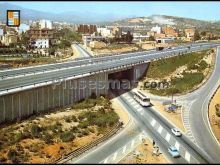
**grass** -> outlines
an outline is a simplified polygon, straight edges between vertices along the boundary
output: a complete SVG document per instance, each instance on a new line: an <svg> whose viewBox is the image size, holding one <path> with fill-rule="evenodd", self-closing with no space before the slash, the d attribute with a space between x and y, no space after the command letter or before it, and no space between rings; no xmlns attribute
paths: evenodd
<svg viewBox="0 0 220 165"><path fill-rule="evenodd" d="M195 86L199 84L203 81L204 77L203 73L184 73L183 76L183 78L176 78L171 80L171 86L170 88L157 90L158 89L151 89L150 92L154 94L166 96L164 95L170 95L179 93L183 93L188 91L192 89Z"/></svg>
<svg viewBox="0 0 220 165"><path fill-rule="evenodd" d="M178 68L187 64L189 66L193 65L204 57L209 50L205 50L197 53L190 53L182 56L178 56L170 58L160 60L152 62L151 63L148 70L147 77L150 78L163 78L167 76L173 72Z"/></svg>

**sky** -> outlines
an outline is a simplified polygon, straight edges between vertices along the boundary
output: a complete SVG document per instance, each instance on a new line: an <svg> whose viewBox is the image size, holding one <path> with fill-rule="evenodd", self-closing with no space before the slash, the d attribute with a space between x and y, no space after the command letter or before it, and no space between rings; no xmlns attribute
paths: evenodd
<svg viewBox="0 0 220 165"><path fill-rule="evenodd" d="M205 20L220 20L220 2L216 1L210 1L212 2L204 1L185 1L179 2L175 1L175 2L170 1L164 2L160 1L152 2L154 1L147 2L141 1L137 2L127 1L118 1L120 2L110 1L106 2L106 1L101 2L81 1L76 2L66 1L61 2L57 1L52 2L50 1L45 2L39 1L40 2L35 1L31 1L27 2L23 1L3 1L2 3L6 2L26 8L47 12L54 13L59 13L72 11L77 12L87 12L89 11L102 14L109 14L109 13L122 15L127 16L149 16L154 14L167 15L184 17Z"/></svg>

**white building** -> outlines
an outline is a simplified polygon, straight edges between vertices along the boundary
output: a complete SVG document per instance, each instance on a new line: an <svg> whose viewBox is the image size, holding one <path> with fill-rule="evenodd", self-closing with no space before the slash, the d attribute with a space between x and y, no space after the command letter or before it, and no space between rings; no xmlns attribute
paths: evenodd
<svg viewBox="0 0 220 165"><path fill-rule="evenodd" d="M159 43L169 43L174 41L174 38L170 38L172 37L168 38L160 38L156 39L156 42Z"/></svg>
<svg viewBox="0 0 220 165"><path fill-rule="evenodd" d="M101 36L106 37L111 36L111 30L107 28L97 28L97 32L101 34Z"/></svg>
<svg viewBox="0 0 220 165"><path fill-rule="evenodd" d="M40 49L43 48L49 48L49 39L38 39L34 41L33 46L35 46L35 47Z"/></svg>
<svg viewBox="0 0 220 165"><path fill-rule="evenodd" d="M153 32L157 32L155 33L160 34L162 30L161 27L160 28L157 24L156 26L151 28L152 33Z"/></svg>
<svg viewBox="0 0 220 165"><path fill-rule="evenodd" d="M139 33L133 33L133 42L142 42L149 39L149 36L147 35L142 35Z"/></svg>
<svg viewBox="0 0 220 165"><path fill-rule="evenodd" d="M3 36L4 32L3 29L0 29L0 36Z"/></svg>
<svg viewBox="0 0 220 165"><path fill-rule="evenodd" d="M40 20L39 24L41 29L45 28L52 29L52 22L49 20Z"/></svg>
<svg viewBox="0 0 220 165"><path fill-rule="evenodd" d="M24 33L31 28L30 27L30 26L26 24L20 24L18 31L18 32L20 35L23 31Z"/></svg>

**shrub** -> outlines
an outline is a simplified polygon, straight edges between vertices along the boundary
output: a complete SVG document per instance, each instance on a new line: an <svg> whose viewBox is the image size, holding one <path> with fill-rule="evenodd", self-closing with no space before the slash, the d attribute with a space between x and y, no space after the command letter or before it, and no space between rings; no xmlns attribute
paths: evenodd
<svg viewBox="0 0 220 165"><path fill-rule="evenodd" d="M64 142L69 142L73 140L74 138L75 140L75 137L73 133L71 132L65 132L60 135L60 139Z"/></svg>
<svg viewBox="0 0 220 165"><path fill-rule="evenodd" d="M42 130L41 127L37 126L39 125L33 124L35 125L32 125L31 129L31 133L32 137L39 137Z"/></svg>
<svg viewBox="0 0 220 165"><path fill-rule="evenodd" d="M71 119L75 122L78 122L78 120L76 116L74 115L72 117L71 115Z"/></svg>
<svg viewBox="0 0 220 165"><path fill-rule="evenodd" d="M18 152L14 149L11 148L11 150L10 148L7 154L8 159L12 161L13 163L15 161L17 156L18 156Z"/></svg>
<svg viewBox="0 0 220 165"><path fill-rule="evenodd" d="M87 128L90 124L90 122L88 120L86 121L81 122L78 126L80 127L78 128Z"/></svg>
<svg viewBox="0 0 220 165"><path fill-rule="evenodd" d="M89 135L89 131L86 129L84 130L82 130L82 135L85 136Z"/></svg>
<svg viewBox="0 0 220 165"><path fill-rule="evenodd" d="M50 134L46 133L43 137L43 141L44 140L46 144L52 144L53 142L53 136Z"/></svg>

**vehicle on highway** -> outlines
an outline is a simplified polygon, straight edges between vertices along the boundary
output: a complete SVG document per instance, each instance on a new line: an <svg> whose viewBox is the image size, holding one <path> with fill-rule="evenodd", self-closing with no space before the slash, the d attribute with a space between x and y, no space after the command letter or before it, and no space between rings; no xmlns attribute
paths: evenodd
<svg viewBox="0 0 220 165"><path fill-rule="evenodd" d="M174 135L178 137L182 135L179 129L177 128L172 128L171 131Z"/></svg>
<svg viewBox="0 0 220 165"><path fill-rule="evenodd" d="M168 149L168 151L174 159L175 158L176 158L180 157L180 155L176 147L172 146L171 145Z"/></svg>
<svg viewBox="0 0 220 165"><path fill-rule="evenodd" d="M143 94L143 93L139 91L135 91L134 94L134 99L141 105L145 107L150 106L151 106L150 99L150 98Z"/></svg>

